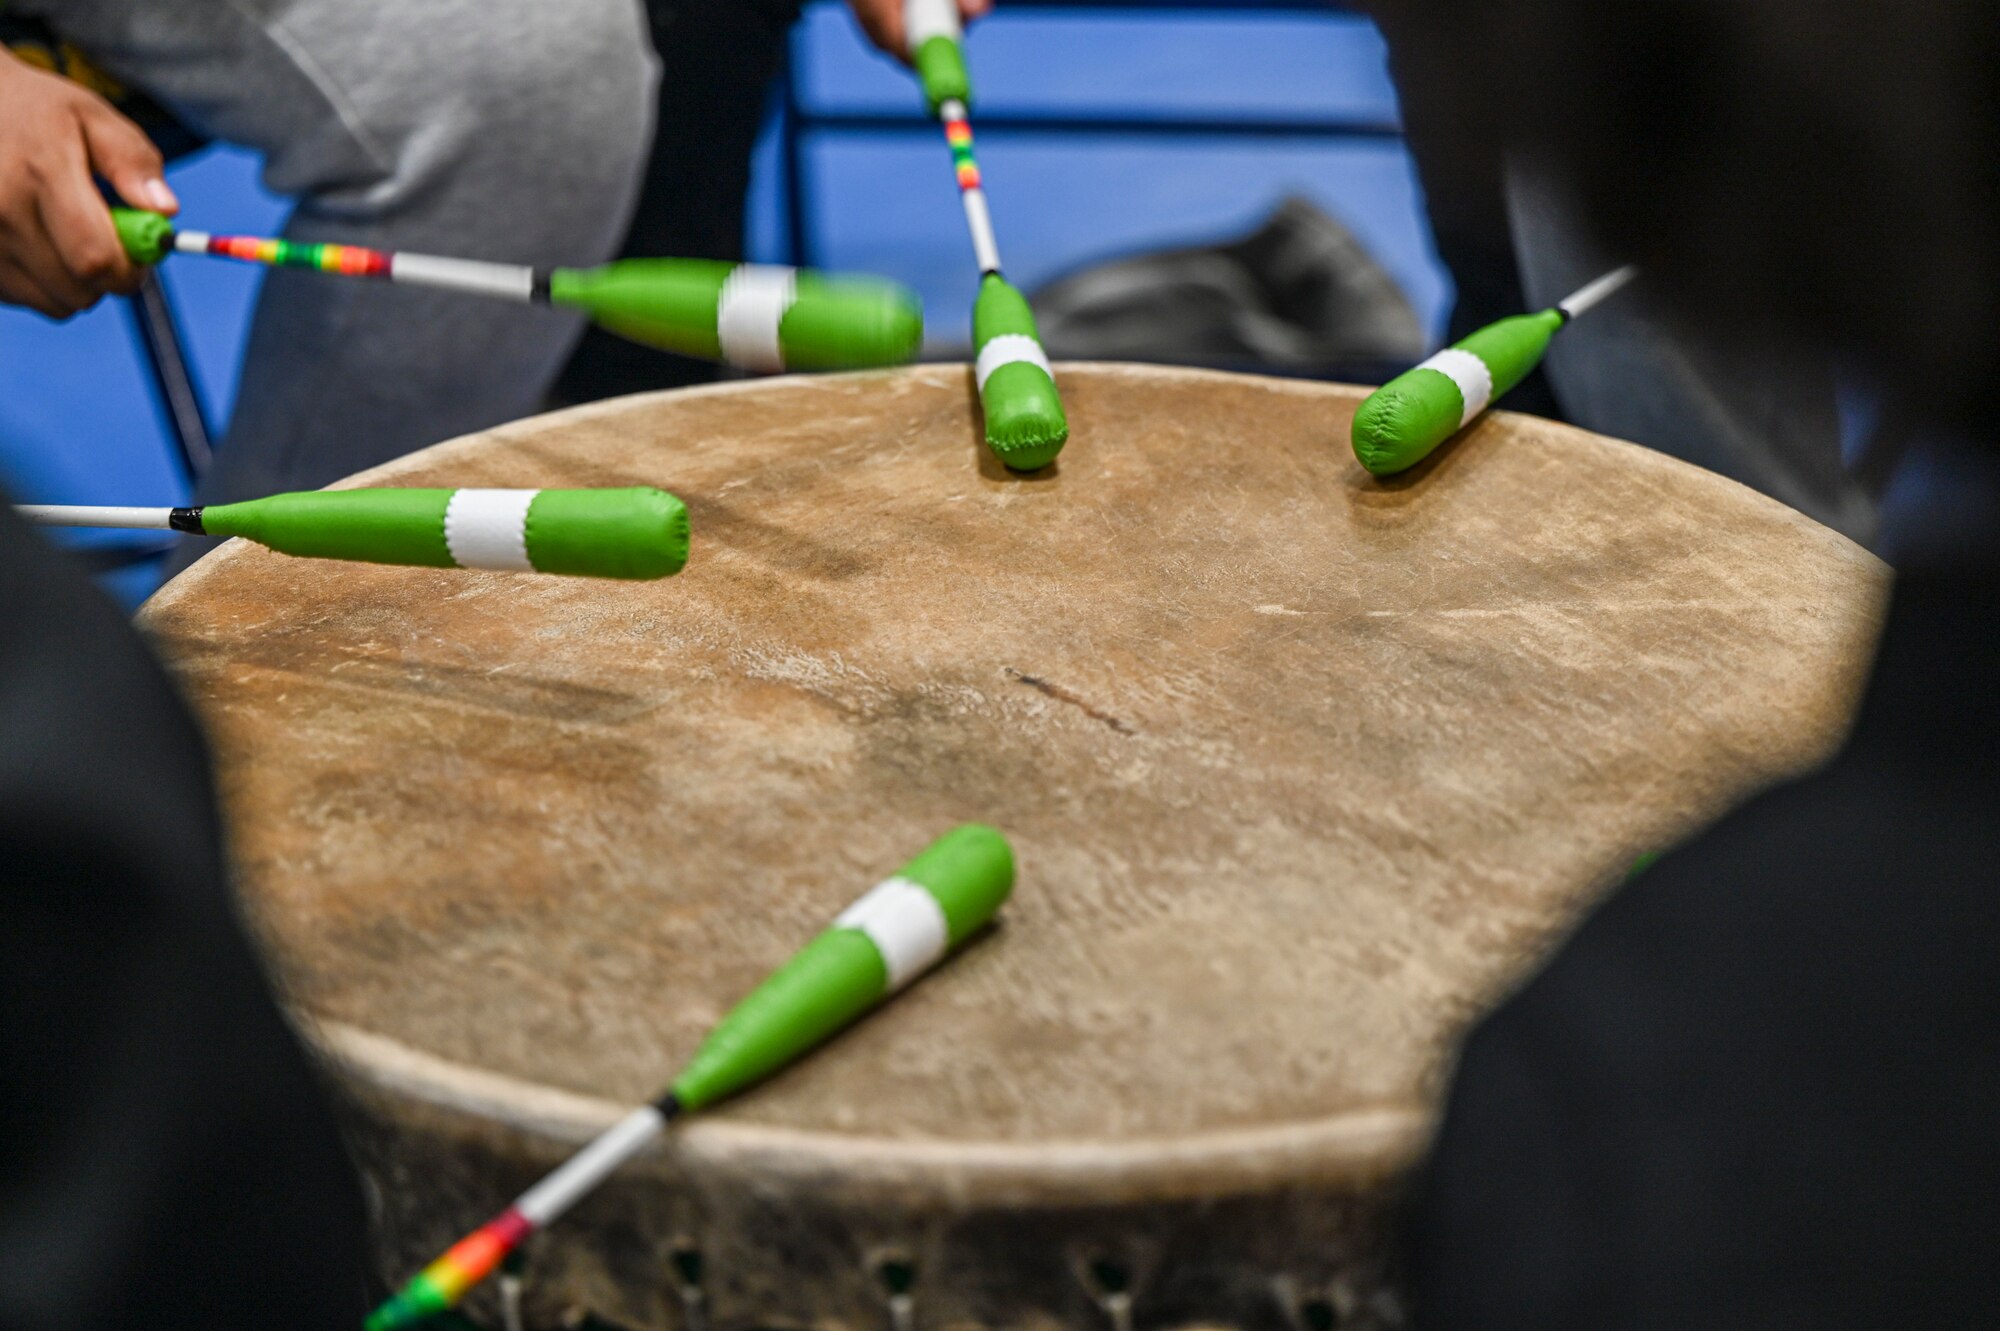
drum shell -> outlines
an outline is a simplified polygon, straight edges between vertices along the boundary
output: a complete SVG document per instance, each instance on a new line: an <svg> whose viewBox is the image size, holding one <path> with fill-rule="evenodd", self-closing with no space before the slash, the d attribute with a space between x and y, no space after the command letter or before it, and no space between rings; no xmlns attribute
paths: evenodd
<svg viewBox="0 0 2000 1331"><path fill-rule="evenodd" d="M1400 1322L1387 1243L1401 1180L1420 1143L1421 1121L1412 1114L1362 1115L1340 1146L1318 1125L1250 1140L1141 1144L1106 1155L1087 1146L934 1169L926 1159L895 1165L896 1143L868 1142L848 1157L835 1145L743 1132L687 1130L610 1181L526 1249L525 1305L531 1326L557 1326L583 1309L637 1331L672 1331L690 1326L690 1292L699 1289L694 1324L719 1330L888 1327L897 1315L884 1267L902 1262L913 1271L906 1313L918 1326L1113 1328L1118 1316L1106 1276L1121 1276L1133 1325L1234 1326L1249 1331L1306 1331L1319 1303L1344 1327L1392 1326ZM465 1216L492 1214L610 1120L614 1107L483 1084L457 1087L451 1068L426 1068L432 1085L404 1076L393 1089L369 1085L370 1074L349 1061L340 1100L351 1146L371 1183L382 1270L414 1270L458 1236ZM468 1304L474 1315L495 1316L497 1292L488 1287ZM700 1282L691 1288L677 1260L699 1253ZM380 1044L348 1038L380 1059ZM1097 1154L1097 1169L1065 1163Z"/></svg>

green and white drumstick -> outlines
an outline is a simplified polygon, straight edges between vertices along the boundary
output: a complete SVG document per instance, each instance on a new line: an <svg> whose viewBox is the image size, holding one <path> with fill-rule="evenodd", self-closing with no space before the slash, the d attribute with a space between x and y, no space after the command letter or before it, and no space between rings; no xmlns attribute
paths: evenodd
<svg viewBox="0 0 2000 1331"><path fill-rule="evenodd" d="M995 271L983 275L973 314L975 376L981 398L987 444L1007 468L1024 472L1037 470L1053 462L1068 439L1068 424L1049 361L1039 339L1030 307L1024 295Z"/></svg>
<svg viewBox="0 0 2000 1331"><path fill-rule="evenodd" d="M1068 438L1068 423L1026 298L1002 276L1000 256L974 148L969 116L970 84L960 43L962 34L956 0L905 0L906 47L920 77L928 106L943 124L981 277L974 313L975 375L984 415L986 442L1007 468L1029 472L1051 464Z"/></svg>
<svg viewBox="0 0 2000 1331"><path fill-rule="evenodd" d="M586 269L533 267L328 244L296 244L281 239L179 231L161 214L114 207L112 216L126 250L137 263L153 264L174 253L217 255L269 266L297 268L578 309L607 330L648 346L757 371L864 368L913 360L922 341L921 307L913 294L898 284L876 277L830 275L784 267L699 259L637 258Z"/></svg>
<svg viewBox="0 0 2000 1331"><path fill-rule="evenodd" d="M1352 423L1352 446L1362 465L1376 475L1391 475L1417 464L1528 375L1542 359L1553 336L1565 326L1622 288L1637 274L1628 266L1603 275L1546 311L1507 318L1480 329L1381 387L1361 404Z"/></svg>
<svg viewBox="0 0 2000 1331"><path fill-rule="evenodd" d="M630 579L658 579L679 572L688 558L689 526L686 508L677 497L652 487L544 490L391 488L286 493L238 503L176 508L22 505L16 511L31 522L52 526L165 529L198 535L242 537L289 555L405 565L517 571Z"/></svg>
<svg viewBox="0 0 2000 1331"><path fill-rule="evenodd" d="M722 1018L666 1093L623 1119L423 1270L367 1319L365 1331L396 1331L451 1307L533 1233L553 1221L623 1164L648 1147L680 1113L697 1111L763 1080L827 1040L949 955L991 920L1012 889L1015 867L1010 847L998 831L967 823L942 836L897 873L858 899L823 932Z"/></svg>

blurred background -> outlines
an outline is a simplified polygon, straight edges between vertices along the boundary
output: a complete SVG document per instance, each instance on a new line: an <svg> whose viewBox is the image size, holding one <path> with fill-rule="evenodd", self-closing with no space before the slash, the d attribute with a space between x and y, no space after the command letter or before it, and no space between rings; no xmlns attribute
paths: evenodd
<svg viewBox="0 0 2000 1331"><path fill-rule="evenodd" d="M982 95L974 125L1009 277L1034 295L1052 355L1104 354L1369 379L1402 367L1442 337L1451 283L1436 261L1379 34L1368 20L1320 4L1006 5L998 12L972 29L967 50ZM749 258L886 273L916 288L926 305L928 357L963 356L977 278L946 151L909 75L867 47L843 4L811 3L790 37L789 67L774 86L755 154L746 228ZM188 491L168 397L154 379L133 306L114 300L62 326L17 309L0 310L0 472L16 499L29 502L180 504ZM217 262L167 263L161 270L200 411L215 436L226 424L261 268ZM186 155L169 170L189 226L216 232L276 233L289 203L261 189L257 157L224 146ZM133 606L159 582L158 543L133 532L71 533L95 551L105 587ZM1190 326L1161 329L1147 290L1188 315ZM1349 338L1329 343L1313 323L1336 304ZM1134 283L1116 261L1160 254Z"/></svg>

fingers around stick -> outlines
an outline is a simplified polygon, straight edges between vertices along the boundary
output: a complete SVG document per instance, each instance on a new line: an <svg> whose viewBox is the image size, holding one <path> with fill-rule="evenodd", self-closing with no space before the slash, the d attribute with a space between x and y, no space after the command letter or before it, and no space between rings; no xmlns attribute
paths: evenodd
<svg viewBox="0 0 2000 1331"><path fill-rule="evenodd" d="M884 53L907 63L908 59L903 18L902 0L850 0L850 6L857 20L873 44Z"/></svg>
<svg viewBox="0 0 2000 1331"><path fill-rule="evenodd" d="M135 123L95 97L85 104L81 112L83 137L92 169L110 183L121 199L130 205L172 215L179 211L178 200L163 178L163 158L154 144Z"/></svg>
<svg viewBox="0 0 2000 1331"><path fill-rule="evenodd" d="M128 291L136 288L140 274L124 250L95 182L80 137L64 155L65 159L44 182L37 201L42 225L68 276L91 297L113 291Z"/></svg>

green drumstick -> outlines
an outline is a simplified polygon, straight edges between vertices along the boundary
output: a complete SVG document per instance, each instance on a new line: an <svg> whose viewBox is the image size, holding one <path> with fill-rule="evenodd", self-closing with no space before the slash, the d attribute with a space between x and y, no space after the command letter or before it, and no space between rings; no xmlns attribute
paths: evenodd
<svg viewBox="0 0 2000 1331"><path fill-rule="evenodd" d="M961 46L963 35L957 0L903 0L906 51L917 74L930 112L944 120L945 104L956 102L964 106L972 101L968 70Z"/></svg>
<svg viewBox="0 0 2000 1331"><path fill-rule="evenodd" d="M1493 401L1512 389L1538 365L1555 333L1624 286L1637 272L1628 266L1602 276L1548 310L1507 318L1482 328L1384 385L1363 402L1352 423L1352 444L1358 460L1375 475L1391 475L1415 465L1467 425Z"/></svg>
<svg viewBox="0 0 2000 1331"><path fill-rule="evenodd" d="M666 1093L653 1103L633 1111L418 1274L367 1319L365 1331L395 1331L453 1306L530 1235L549 1224L615 1170L649 1146L678 1114L695 1111L759 1082L824 1042L947 956L992 919L1013 888L1014 864L1011 849L998 831L968 823L944 835L891 877L858 899L823 932L722 1018Z"/></svg>
<svg viewBox="0 0 2000 1331"><path fill-rule="evenodd" d="M298 244L275 238L212 235L180 229L160 214L114 207L113 220L128 253L137 263L156 263L173 253L212 254L275 267L295 267L577 309L608 330L649 346L758 371L859 368L909 362L923 339L921 306L907 288L879 277L827 275L785 267L699 259L626 259L589 269L548 269L330 244Z"/></svg>
<svg viewBox="0 0 2000 1331"><path fill-rule="evenodd" d="M1007 468L1026 473L1053 463L1069 437L1067 419L1026 298L996 271L983 275L974 310L975 376L982 402L986 441Z"/></svg>
<svg viewBox="0 0 2000 1331"><path fill-rule="evenodd" d="M503 570L630 579L658 579L681 571L689 553L687 509L677 497L649 486L611 489L548 489L544 490L395 488L285 493L237 503L177 508L22 505L16 510L28 520L45 525L168 529L198 535L246 538L285 554L390 564Z"/></svg>
<svg viewBox="0 0 2000 1331"><path fill-rule="evenodd" d="M943 127L981 279L973 313L975 372L989 447L1007 468L1025 473L1052 464L1068 439L1069 424L1027 300L1004 276L981 171L976 159L968 104L972 95L961 45L962 32L956 0L904 0L907 51L921 81L926 102Z"/></svg>

